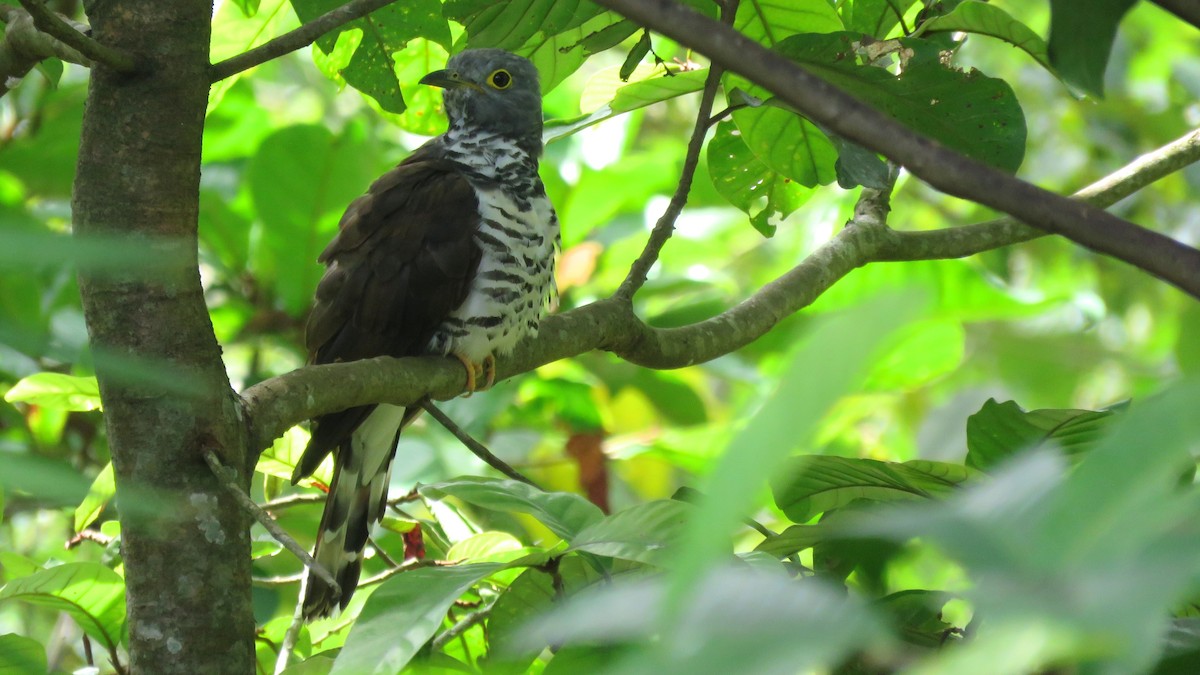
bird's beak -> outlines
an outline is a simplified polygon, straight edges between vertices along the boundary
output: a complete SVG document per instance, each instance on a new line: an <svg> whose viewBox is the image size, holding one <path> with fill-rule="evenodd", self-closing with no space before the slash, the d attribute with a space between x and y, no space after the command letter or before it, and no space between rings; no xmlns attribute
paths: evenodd
<svg viewBox="0 0 1200 675"><path fill-rule="evenodd" d="M430 72L419 81L420 84L428 85L438 87L449 90L464 88L481 89L479 86L462 78L457 71L446 69Z"/></svg>

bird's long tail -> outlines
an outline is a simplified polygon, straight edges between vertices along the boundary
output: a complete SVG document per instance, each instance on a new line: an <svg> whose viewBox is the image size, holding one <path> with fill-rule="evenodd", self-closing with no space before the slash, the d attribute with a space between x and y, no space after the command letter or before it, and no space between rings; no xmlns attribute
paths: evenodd
<svg viewBox="0 0 1200 675"><path fill-rule="evenodd" d="M389 405L379 405L338 448L333 477L319 528L313 558L337 580L340 592L309 571L306 575L304 587L303 615L306 621L329 615L337 608L344 609L356 588L361 570L363 553L371 526L381 520L385 511L391 466L399 431L414 416L401 407Z"/></svg>

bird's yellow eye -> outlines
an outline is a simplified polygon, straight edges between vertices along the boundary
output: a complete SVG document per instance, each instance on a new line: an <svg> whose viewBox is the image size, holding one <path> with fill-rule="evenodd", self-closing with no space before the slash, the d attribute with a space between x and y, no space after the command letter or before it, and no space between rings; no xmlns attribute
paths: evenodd
<svg viewBox="0 0 1200 675"><path fill-rule="evenodd" d="M511 86L513 79L509 72L503 69L499 69L490 74L486 81L494 88L500 90L508 89Z"/></svg>

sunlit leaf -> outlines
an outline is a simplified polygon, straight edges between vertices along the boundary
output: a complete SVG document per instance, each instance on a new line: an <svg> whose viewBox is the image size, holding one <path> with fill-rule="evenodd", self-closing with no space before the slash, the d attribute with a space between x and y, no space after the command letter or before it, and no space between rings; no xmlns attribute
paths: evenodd
<svg viewBox="0 0 1200 675"><path fill-rule="evenodd" d="M748 37L772 47L787 37L799 33L820 33L838 31L843 28L841 20L831 4L825 0L754 0L739 4L733 26Z"/></svg>
<svg viewBox="0 0 1200 675"><path fill-rule="evenodd" d="M774 171L760 160L746 145L739 130L730 122L719 123L715 133L707 148L707 158L711 179L718 192L735 206L748 214L755 229L767 236L773 236L780 221L800 207L813 194L804 185ZM820 179L816 174L807 177L811 185L815 185ZM808 155L821 152L810 145ZM811 165L812 170L819 170L816 165Z"/></svg>
<svg viewBox="0 0 1200 675"><path fill-rule="evenodd" d="M828 536L827 529L818 524L811 525L793 525L778 534L765 538L754 550L767 553L782 557L811 548Z"/></svg>
<svg viewBox="0 0 1200 675"><path fill-rule="evenodd" d="M523 549L523 544L511 534L498 531L484 531L457 542L446 552L446 559L454 561L471 562L485 562L504 561L499 557L520 553Z"/></svg>
<svg viewBox="0 0 1200 675"><path fill-rule="evenodd" d="M122 640L125 627L125 589L123 579L107 567L94 563L68 563L10 581L0 591L0 601L16 600L65 612L92 638L98 641L106 650L113 652Z"/></svg>
<svg viewBox="0 0 1200 675"><path fill-rule="evenodd" d="M74 530L77 534L93 522L116 493L115 479L113 465L109 461L93 481L83 501L76 507L74 515Z"/></svg>
<svg viewBox="0 0 1200 675"><path fill-rule="evenodd" d="M923 25L923 33L943 31L952 32L957 31L990 36L1004 41L1024 51L1050 72L1054 72L1049 59L1046 42L1030 28L996 5L970 0L961 4L949 13L934 18Z"/></svg>
<svg viewBox="0 0 1200 675"><path fill-rule="evenodd" d="M565 540L570 541L582 530L604 518L599 508L578 495L559 492L544 492L518 481L468 477L464 477L457 480L423 486L419 489L423 495L435 499L453 497L475 506L491 509L527 513L535 517L554 533Z"/></svg>
<svg viewBox="0 0 1200 675"><path fill-rule="evenodd" d="M653 564L662 564L669 547L675 544L688 516L695 510L690 504L671 500L659 500L636 505L605 518L580 531L571 541L571 550L578 550L600 555Z"/></svg>
<svg viewBox="0 0 1200 675"><path fill-rule="evenodd" d="M9 402L18 402L73 411L83 411L100 410L101 402L97 382L95 376L75 376L58 373L43 372L28 376L19 381L7 391L4 398Z"/></svg>
<svg viewBox="0 0 1200 675"><path fill-rule="evenodd" d="M405 111L406 103L400 89L406 84L398 79L393 57L415 38L423 38L435 42L448 50L451 44L451 35L438 0L412 0L401 3L391 3L366 16L343 25L339 31L362 30L362 39L350 60L340 72L346 83L376 100L385 111L398 114ZM292 0L292 5L303 23L345 4L339 0ZM318 39L316 45L328 54L336 47L338 35L335 31Z"/></svg>

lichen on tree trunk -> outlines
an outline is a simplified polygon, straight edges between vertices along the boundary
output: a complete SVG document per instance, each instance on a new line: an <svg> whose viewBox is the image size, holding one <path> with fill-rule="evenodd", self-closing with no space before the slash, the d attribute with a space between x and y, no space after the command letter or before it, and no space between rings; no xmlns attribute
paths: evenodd
<svg viewBox="0 0 1200 675"><path fill-rule="evenodd" d="M74 235L133 252L146 266L122 271L80 268L80 287L94 354L117 481L128 601L130 663L133 672L156 673L254 672L254 634L250 598L249 521L221 489L202 459L202 449L213 449L247 481L245 432L206 310L197 265L197 223L202 131L208 92L211 3L201 0L125 0L93 3L89 15L95 40L133 55L141 66L136 74L120 74L99 66L92 72L73 198Z"/></svg>

